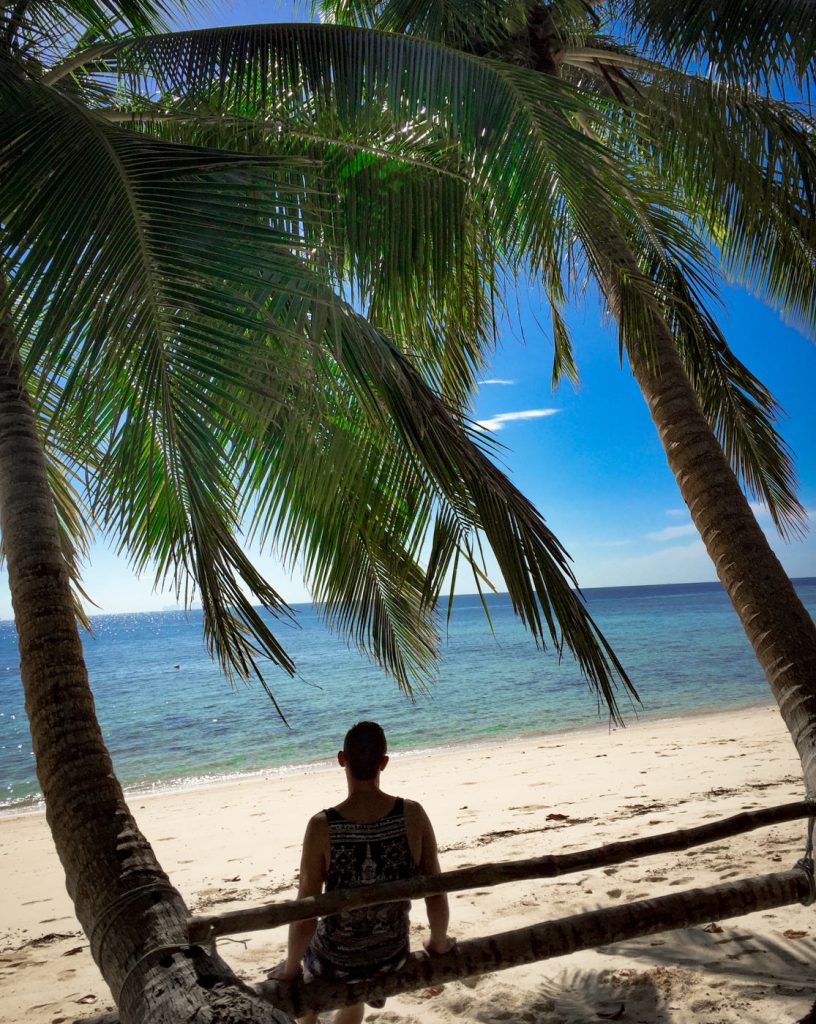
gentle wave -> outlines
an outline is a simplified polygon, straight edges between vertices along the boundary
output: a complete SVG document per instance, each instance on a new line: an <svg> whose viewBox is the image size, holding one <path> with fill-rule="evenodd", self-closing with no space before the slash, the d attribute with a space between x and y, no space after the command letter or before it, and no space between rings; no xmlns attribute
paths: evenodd
<svg viewBox="0 0 816 1024"><path fill-rule="evenodd" d="M284 726L260 686L230 688L209 659L202 640L200 612L170 612L96 617L84 645L98 713L119 778L127 789L140 794L208 784L265 772L318 770L332 759L349 724L364 718L377 718L386 729L392 750L401 753L602 725L607 721L570 658L539 651L515 618L506 594L488 598L495 636L488 630L478 596L456 598L438 677L430 694L411 701L378 669L324 629L312 605L298 606L298 629L281 624L277 632L299 666L294 680L270 665L267 679L291 725ZM656 587L599 588L585 592L590 611L620 657L641 696L644 705L635 709L621 693L620 707L627 719L664 717L765 703L771 695L736 617L718 583ZM0 808L13 813L40 805L17 665L16 639L12 624L0 622ZM812 614L816 611L816 580L802 580L796 587Z"/></svg>

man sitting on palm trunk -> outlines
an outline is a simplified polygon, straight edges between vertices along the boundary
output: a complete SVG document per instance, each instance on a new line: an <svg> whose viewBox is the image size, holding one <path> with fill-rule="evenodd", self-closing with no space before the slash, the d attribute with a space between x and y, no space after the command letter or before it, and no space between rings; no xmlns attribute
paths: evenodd
<svg viewBox="0 0 816 1024"><path fill-rule="evenodd" d="M346 773L348 796L344 801L315 815L308 823L303 845L298 896L304 898L327 892L440 872L435 836L429 818L419 803L388 795L380 789L380 775L388 763L386 738L381 727L373 722L359 722L348 731L337 760ZM409 955L409 900L341 912L315 921L300 921L290 924L287 960L272 971L270 977L285 981L301 977L301 962L312 976L348 983L370 979L401 967ZM430 934L423 945L430 954L448 953L456 941L448 936L449 906L446 894L438 894L425 899ZM360 1024L363 1018L363 1002L339 1010L334 1024ZM301 1018L305 1024L316 1024L316 1013ZM370 1006L381 1006L385 1000L371 1001Z"/></svg>

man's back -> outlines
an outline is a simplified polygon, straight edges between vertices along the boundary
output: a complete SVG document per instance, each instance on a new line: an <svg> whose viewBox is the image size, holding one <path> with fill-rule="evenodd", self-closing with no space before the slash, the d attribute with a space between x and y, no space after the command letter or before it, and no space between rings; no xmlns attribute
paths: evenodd
<svg viewBox="0 0 816 1024"><path fill-rule="evenodd" d="M349 800L323 813L328 844L328 856L324 886L326 892L409 878L420 872L412 851L408 833L405 803L401 798L388 798L388 801L368 801L369 806L350 806ZM407 956L410 901L405 900L362 908L320 919L310 947L312 958L317 957L321 965L331 964L333 976L349 975L344 981L395 969ZM370 812L389 806L385 814L372 820Z"/></svg>
<svg viewBox="0 0 816 1024"><path fill-rule="evenodd" d="M387 745L382 728L374 722L360 722L346 734L343 750L338 753L338 763L345 769L349 795L344 801L313 816L308 823L303 847L298 894L301 899L330 891L407 878L415 874L432 875L440 873L436 841L431 823L420 804L384 793L379 787L380 773L388 766ZM285 981L301 974L301 959L311 973L341 981L363 980L397 967L409 956L408 900L337 914L317 921L296 921L290 926L288 959L270 975ZM446 934L449 915L447 895L439 894L425 899L430 935L424 946L429 953L446 953L455 942ZM362 1003L342 1009L335 1018L336 1024L361 1024L363 1013ZM315 1023L317 1015L311 1014L302 1020Z"/></svg>

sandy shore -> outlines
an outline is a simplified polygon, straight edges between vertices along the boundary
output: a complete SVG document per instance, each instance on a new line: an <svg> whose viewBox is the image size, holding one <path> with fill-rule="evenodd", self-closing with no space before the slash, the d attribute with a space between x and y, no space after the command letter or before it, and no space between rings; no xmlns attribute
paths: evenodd
<svg viewBox="0 0 816 1024"><path fill-rule="evenodd" d="M743 810L800 799L803 792L798 760L775 707L630 725L624 730L571 733L393 759L383 777L383 788L421 800L435 823L444 868L582 849L618 839L687 827ZM522 1021L537 1024L576 1024L607 1019L646 1023L779 1024L800 1020L816 999L816 908L798 906L752 915L714 927L678 931L499 973L389 1000L384 1011L369 1011L365 1019L383 1024ZM275 775L188 791L131 799L133 810L164 866L195 912L211 912L293 896L302 832L310 813L343 797L344 777L338 768L281 777ZM0 866L3 881L0 932L0 1022L58 1024L112 1009L111 998L92 961L65 892L61 871L42 814L0 818ZM452 932L467 939L580 911L792 866L803 851L805 822L758 831L727 842L551 881L517 883L452 896ZM245 979L255 981L284 955L285 932L247 934L245 942L218 946ZM414 906L416 945L422 941L422 904Z"/></svg>

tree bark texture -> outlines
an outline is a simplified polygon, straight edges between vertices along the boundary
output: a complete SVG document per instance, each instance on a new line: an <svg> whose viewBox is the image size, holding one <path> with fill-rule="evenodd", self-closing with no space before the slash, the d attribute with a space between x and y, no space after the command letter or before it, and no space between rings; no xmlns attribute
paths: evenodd
<svg viewBox="0 0 816 1024"><path fill-rule="evenodd" d="M790 871L765 875L703 889L693 889L657 898L589 912L458 944L452 952L437 957L415 952L400 970L372 981L344 986L318 979L286 985L265 981L257 989L297 1016L308 1010L318 1011L504 969L651 934L734 917L808 900L812 891L812 880L804 870L797 868Z"/></svg>
<svg viewBox="0 0 816 1024"><path fill-rule="evenodd" d="M116 1000L124 1024L174 1024L182 1022L284 1021L288 1019L263 1003L220 960L188 942L187 928L189 913L179 893L172 887L128 810L100 730L76 624L68 573L61 553L56 515L49 486L45 458L25 383L12 322L4 304L5 288L0 280L0 521L19 645L22 679L38 777L45 800L46 815L65 874L67 887L95 959Z"/></svg>
<svg viewBox="0 0 816 1024"><path fill-rule="evenodd" d="M779 806L741 813L719 821L695 827L617 842L587 850L564 854L482 864L441 873L434 876L423 876L392 882L371 884L362 888L339 890L313 897L285 901L218 914L196 917L189 920L188 935L190 942L203 942L215 937L277 927L294 921L309 919L385 902L421 898L440 893L448 893L522 880L559 877L566 874L619 864L637 858L681 851L721 840L759 828L816 815L816 802L799 801Z"/></svg>

